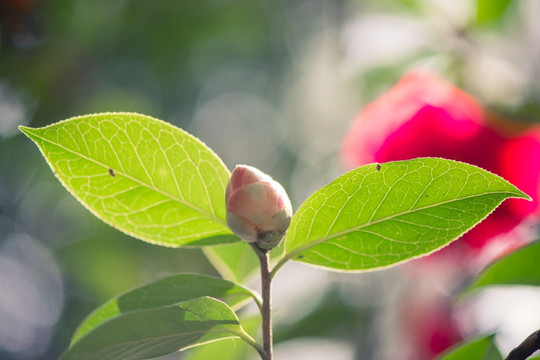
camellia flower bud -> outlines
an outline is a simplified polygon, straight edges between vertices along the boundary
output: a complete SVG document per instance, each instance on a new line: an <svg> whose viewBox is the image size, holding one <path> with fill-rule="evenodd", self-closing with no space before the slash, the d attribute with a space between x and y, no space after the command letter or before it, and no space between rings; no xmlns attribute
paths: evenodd
<svg viewBox="0 0 540 360"><path fill-rule="evenodd" d="M244 241L257 243L260 248L268 250L278 245L289 225L292 217L292 208L291 203L283 187L269 176L254 167L243 165L237 165L232 174L227 185L226 194L227 223L231 230Z"/></svg>

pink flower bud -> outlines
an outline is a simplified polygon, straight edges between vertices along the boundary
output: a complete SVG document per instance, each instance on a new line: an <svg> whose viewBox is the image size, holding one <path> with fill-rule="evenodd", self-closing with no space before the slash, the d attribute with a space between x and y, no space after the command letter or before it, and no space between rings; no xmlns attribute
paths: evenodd
<svg viewBox="0 0 540 360"><path fill-rule="evenodd" d="M238 165L233 171L226 188L227 223L231 230L244 241L255 242L263 249L270 249L278 245L289 225L292 217L292 207L289 199L283 187L269 176L257 169L247 165Z"/></svg>

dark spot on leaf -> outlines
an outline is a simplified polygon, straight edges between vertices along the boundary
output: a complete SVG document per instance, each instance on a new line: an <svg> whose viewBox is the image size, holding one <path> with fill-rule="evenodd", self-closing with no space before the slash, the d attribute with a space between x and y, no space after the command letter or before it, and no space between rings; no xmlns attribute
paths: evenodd
<svg viewBox="0 0 540 360"><path fill-rule="evenodd" d="M114 177L115 175L115 174L112 168L109 168L109 174Z"/></svg>
<svg viewBox="0 0 540 360"><path fill-rule="evenodd" d="M297 258L300 259L304 258L304 255L298 255Z"/></svg>
<svg viewBox="0 0 540 360"><path fill-rule="evenodd" d="M376 170L379 171L381 170L381 165L379 164L376 165Z"/></svg>

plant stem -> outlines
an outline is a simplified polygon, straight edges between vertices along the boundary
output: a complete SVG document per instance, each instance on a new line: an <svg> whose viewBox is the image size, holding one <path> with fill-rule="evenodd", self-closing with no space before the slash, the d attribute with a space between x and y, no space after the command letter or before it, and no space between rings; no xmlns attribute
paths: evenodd
<svg viewBox="0 0 540 360"><path fill-rule="evenodd" d="M262 306L261 310L262 318L263 346L266 356L262 360L273 360L273 344L272 323L271 300L271 286L270 265L270 251L261 249L255 244L252 245L259 259L261 272L261 284Z"/></svg>
<svg viewBox="0 0 540 360"><path fill-rule="evenodd" d="M526 338L523 342L510 352L506 359L507 360L522 360L526 359L531 355L537 350L540 350L540 330L537 330Z"/></svg>
<svg viewBox="0 0 540 360"><path fill-rule="evenodd" d="M262 346L254 339L248 334L245 332L239 332L241 333L236 334L250 345L258 352L262 359L265 359L266 354Z"/></svg>

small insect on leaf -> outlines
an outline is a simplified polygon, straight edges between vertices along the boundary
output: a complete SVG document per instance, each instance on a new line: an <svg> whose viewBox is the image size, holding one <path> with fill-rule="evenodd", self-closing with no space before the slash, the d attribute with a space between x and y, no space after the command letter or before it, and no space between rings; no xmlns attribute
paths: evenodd
<svg viewBox="0 0 540 360"><path fill-rule="evenodd" d="M376 165L376 170L379 171L381 170L381 165L379 164Z"/></svg>
<svg viewBox="0 0 540 360"><path fill-rule="evenodd" d="M300 206L293 217L285 239L285 253L275 268L290 259L338 271L362 271L385 268L429 254L449 244L482 220L507 198L521 198L529 201L530 197L502 178L472 165L439 158L418 158L410 160L367 165L348 172L314 193ZM304 257L298 258L301 253Z"/></svg>
<svg viewBox="0 0 540 360"><path fill-rule="evenodd" d="M220 158L198 139L179 128L152 117L133 113L103 113L76 117L41 128L20 127L21 131L34 141L59 179L72 194L95 215L106 223L136 238L155 244L172 247L189 246L203 246L236 242L240 241L227 226L224 198L226 186L230 173ZM140 141L142 135L145 140Z"/></svg>

